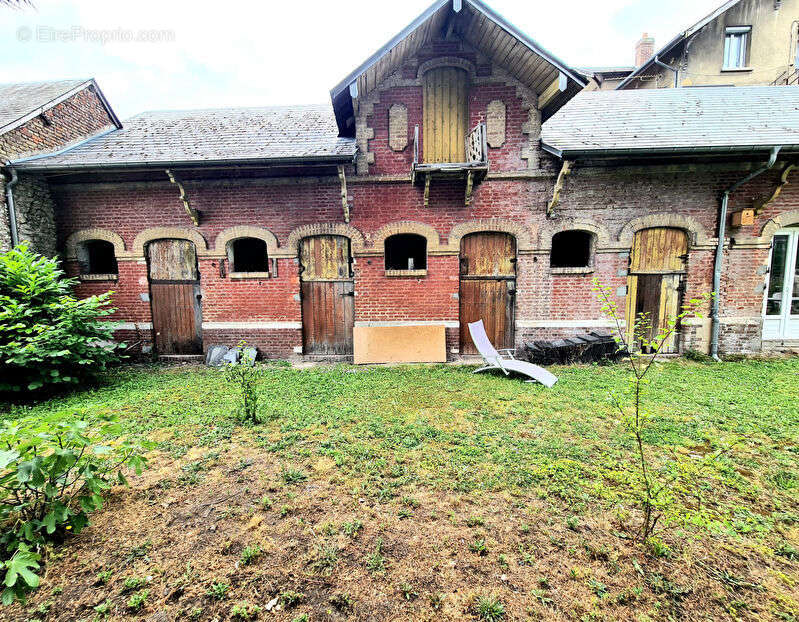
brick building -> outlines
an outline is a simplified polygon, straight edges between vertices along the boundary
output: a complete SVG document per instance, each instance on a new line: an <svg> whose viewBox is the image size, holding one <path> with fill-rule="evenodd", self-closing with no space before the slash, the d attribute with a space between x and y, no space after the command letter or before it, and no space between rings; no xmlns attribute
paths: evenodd
<svg viewBox="0 0 799 622"><path fill-rule="evenodd" d="M714 289L714 265L719 265L718 352L751 352L795 348L792 287L799 218L799 192L786 183L799 150L799 121L795 102L776 86L760 96L762 115L735 101L739 117L732 131L722 131L730 104L707 98L707 90L673 90L675 101L651 99L665 91L581 93L587 80L477 0L440 0L332 90L332 105L145 113L124 122L123 126L47 157L17 159L5 168L45 180L53 200L59 250L82 295L114 289L120 338L164 354L198 353L211 344L247 340L268 357L354 357L359 361L440 360L473 351L464 324L483 318L496 347L517 347L527 340L568 336L609 327L591 291L594 276L614 289L620 308L651 313L659 323L685 298ZM671 346L676 351L711 348L713 321L691 320ZM769 162L772 166L732 192L724 192ZM702 109L706 125L679 132ZM716 262L720 221L726 228L720 262Z"/></svg>
<svg viewBox="0 0 799 622"><path fill-rule="evenodd" d="M121 126L94 80L65 80L61 81L0 84L0 163L49 153L72 146L85 139ZM49 256L56 253L56 238L53 208L47 184L42 177L35 174L13 179L9 173L8 178L0 175L0 251L9 248L13 237L34 243L39 250ZM15 202L10 211L7 201L6 183L16 188L13 194ZM15 221L12 228L10 217Z"/></svg>

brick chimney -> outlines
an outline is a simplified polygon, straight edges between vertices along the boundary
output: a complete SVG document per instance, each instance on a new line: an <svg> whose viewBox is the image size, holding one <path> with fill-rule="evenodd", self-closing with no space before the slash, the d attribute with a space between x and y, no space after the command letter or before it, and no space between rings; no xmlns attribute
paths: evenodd
<svg viewBox="0 0 799 622"><path fill-rule="evenodd" d="M655 51L654 44L655 46L655 39L647 34L649 33L643 33L642 38L637 43L635 47L635 66L639 67L642 65L652 57Z"/></svg>

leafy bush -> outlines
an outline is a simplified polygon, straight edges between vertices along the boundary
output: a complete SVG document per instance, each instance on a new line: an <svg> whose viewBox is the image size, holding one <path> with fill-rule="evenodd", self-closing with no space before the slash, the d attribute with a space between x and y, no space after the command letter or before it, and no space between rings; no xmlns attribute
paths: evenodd
<svg viewBox="0 0 799 622"><path fill-rule="evenodd" d="M78 419L54 421L30 418L6 422L0 428L0 545L0 571L5 570L4 587L1 598L3 604L9 604L18 598L23 600L27 592L38 586L39 552L47 543L61 539L68 533L78 533L88 522L88 514L103 506L102 493L114 483L128 484L123 471L128 467L140 473L145 464L141 445L119 437L119 427L112 418L107 417L93 423Z"/></svg>
<svg viewBox="0 0 799 622"><path fill-rule="evenodd" d="M110 306L111 292L78 301L70 291L76 280L66 278L57 261L40 256L21 245L14 249L0 254L0 363L4 369L0 383L0 391L33 391L56 385L74 384L103 370L110 363L118 360L120 344L112 343L110 324L98 320L114 311Z"/></svg>
<svg viewBox="0 0 799 622"><path fill-rule="evenodd" d="M248 357L246 353L246 341L240 341L239 346L242 352L242 357L238 362L225 364L224 369L225 379L240 391L241 399L238 406L237 415L240 420L247 423L255 424L259 423L257 386L263 371L255 365L254 359Z"/></svg>

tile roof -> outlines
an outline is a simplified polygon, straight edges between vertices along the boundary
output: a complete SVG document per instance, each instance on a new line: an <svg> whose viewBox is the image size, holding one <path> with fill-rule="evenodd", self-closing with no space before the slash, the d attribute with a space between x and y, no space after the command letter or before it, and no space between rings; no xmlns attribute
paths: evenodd
<svg viewBox="0 0 799 622"><path fill-rule="evenodd" d="M123 122L122 128L99 136L59 153L17 161L19 168L34 169L88 168L111 166L154 166L176 164L200 164L214 162L238 162L278 160L336 159L345 160L354 156L356 148L354 139L340 137L330 104L304 106L241 108L177 111L159 111L142 113Z"/></svg>
<svg viewBox="0 0 799 622"><path fill-rule="evenodd" d="M65 95L83 86L91 84L92 80L61 80L57 81L50 81L0 84L0 135L12 129L31 116L31 112L37 114L53 105Z"/></svg>
<svg viewBox="0 0 799 622"><path fill-rule="evenodd" d="M752 87L728 87L645 89L626 91L596 91L580 93L543 125L542 139L545 149L560 155L584 153L625 152L745 151L772 146L799 146L799 88L792 86L756 86Z"/></svg>

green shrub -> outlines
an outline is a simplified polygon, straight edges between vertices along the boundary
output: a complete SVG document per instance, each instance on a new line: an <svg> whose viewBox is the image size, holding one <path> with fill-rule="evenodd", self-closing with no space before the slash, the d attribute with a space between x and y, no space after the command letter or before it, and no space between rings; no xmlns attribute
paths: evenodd
<svg viewBox="0 0 799 622"><path fill-rule="evenodd" d="M0 391L12 392L33 391L59 386L75 384L102 371L108 364L118 360L121 345L112 342L112 325L99 319L114 312L110 305L111 292L79 300L70 291L76 280L66 278L56 259L48 259L31 251L22 245L0 255L0 362L3 372L0 382Z"/></svg>
<svg viewBox="0 0 799 622"><path fill-rule="evenodd" d="M253 359L247 358L246 353L246 341L240 341L239 346L243 355L238 362L224 365L223 370L226 381L240 391L240 401L237 407L236 415L238 419L245 423L256 424L260 422L258 411L258 396L257 387L262 375L262 369L256 365Z"/></svg>
<svg viewBox="0 0 799 622"><path fill-rule="evenodd" d="M22 600L28 592L38 586L39 555L33 552L48 542L63 538L66 534L79 532L88 522L88 514L103 505L102 493L114 483L127 484L123 470L130 467L140 474L146 460L141 456L142 446L119 437L120 429L111 417L107 417L93 423L77 419L64 421L28 418L4 423L0 427L0 488L0 571L5 570L4 589L1 597L3 604L9 604L18 598Z"/></svg>

